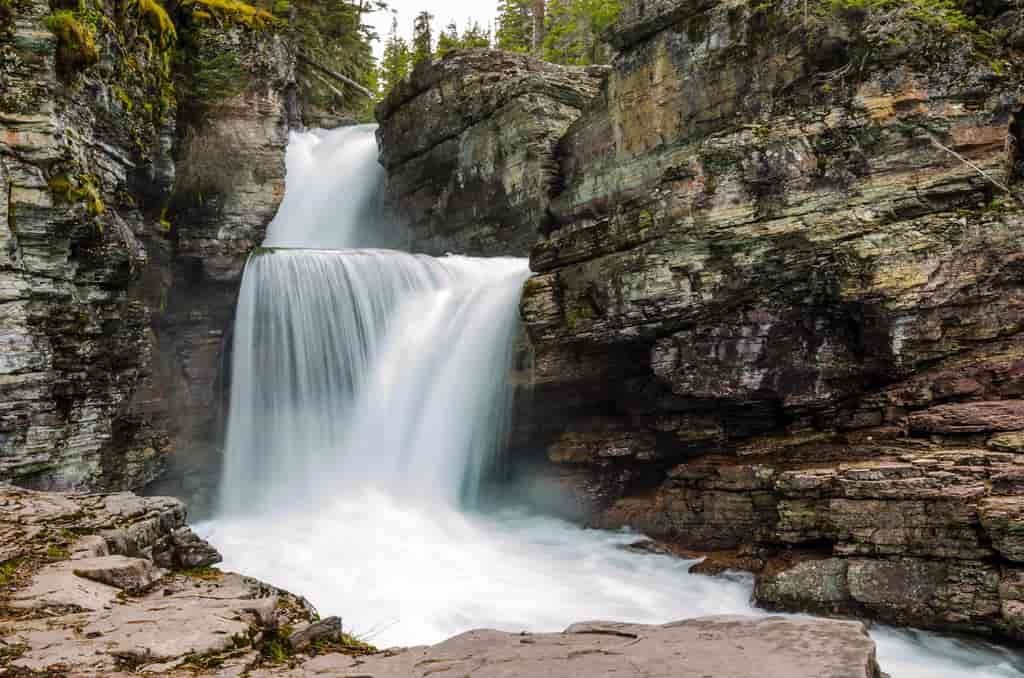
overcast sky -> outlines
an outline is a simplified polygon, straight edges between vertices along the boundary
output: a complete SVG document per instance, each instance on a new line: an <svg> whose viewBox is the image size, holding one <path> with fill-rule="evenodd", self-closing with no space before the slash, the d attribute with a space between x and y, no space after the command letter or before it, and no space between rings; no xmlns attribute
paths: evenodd
<svg viewBox="0 0 1024 678"><path fill-rule="evenodd" d="M440 30L454 19L461 33L468 21L476 19L485 30L493 19L496 9L497 0L388 0L390 10L369 14L369 23L375 27L382 39L374 45L375 52L379 58L383 49L383 43L390 30L392 16L397 16L400 35L411 40L413 22L416 15L425 9L435 16L433 23L435 39Z"/></svg>

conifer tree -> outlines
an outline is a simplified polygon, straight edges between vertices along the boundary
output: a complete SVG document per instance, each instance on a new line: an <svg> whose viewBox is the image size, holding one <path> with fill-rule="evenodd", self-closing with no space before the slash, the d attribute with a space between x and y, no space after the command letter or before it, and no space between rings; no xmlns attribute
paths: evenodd
<svg viewBox="0 0 1024 678"><path fill-rule="evenodd" d="M433 40L431 22L435 17L426 11L421 11L417 16L414 22L413 33L413 47L412 62L414 66L422 61L430 61L433 53Z"/></svg>
<svg viewBox="0 0 1024 678"><path fill-rule="evenodd" d="M395 85L406 77L410 69L411 61L411 54L408 44L398 33L398 25L397 18L393 18L392 26L385 44L382 57L379 80L382 93L385 94L392 89Z"/></svg>
<svg viewBox="0 0 1024 678"><path fill-rule="evenodd" d="M486 48L491 46L491 39L490 32L482 28L478 21L473 21L463 32L461 37L458 42L459 47L464 48Z"/></svg>
<svg viewBox="0 0 1024 678"><path fill-rule="evenodd" d="M439 59L447 53L461 46L456 23L452 21L447 26L439 35L437 44L436 55Z"/></svg>
<svg viewBox="0 0 1024 678"><path fill-rule="evenodd" d="M545 22L546 28L543 47L543 58L554 63L582 65L607 62L610 56L610 49L602 40L603 34L617 18L621 10L622 0L548 0Z"/></svg>
<svg viewBox="0 0 1024 678"><path fill-rule="evenodd" d="M529 52L532 46L533 32L533 0L500 0L498 6L498 13L495 34L496 46L500 49L517 52Z"/></svg>

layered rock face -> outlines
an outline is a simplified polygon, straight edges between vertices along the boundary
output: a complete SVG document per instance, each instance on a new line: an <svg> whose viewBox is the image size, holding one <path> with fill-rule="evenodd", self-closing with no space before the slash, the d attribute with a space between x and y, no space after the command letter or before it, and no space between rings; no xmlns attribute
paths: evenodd
<svg viewBox="0 0 1024 678"><path fill-rule="evenodd" d="M211 147L210 134L221 141L220 152L235 159L238 168L207 201L201 217L175 208L184 189L172 149L184 147L186 113L175 102L175 88L185 87L191 101L193 72L171 71L175 29L159 6L122 8L104 5L59 13L40 1L18 0L0 18L0 241L0 346L0 477L39 488L120 488L141 486L161 473L168 451L190 444L188 431L209 429L216 412L214 387L222 338L229 323L245 251L258 241L283 192L283 152L290 113L288 93L293 85L294 60L277 37L220 17L175 17L193 42L180 48L180 55L212 50L237 62L243 87L208 113L206 125L189 131L195 147ZM193 175L218 171L202 158L187 167Z"/></svg>
<svg viewBox="0 0 1024 678"><path fill-rule="evenodd" d="M1024 284L1024 213L1018 196L1021 74L1012 63L1014 10L995 2L957 29L943 17L825 3L666 2L632 4L613 36L620 51L599 100L570 128L557 150L565 186L552 200L544 235L531 254L535 277L527 283L521 308L535 350L534 389L559 414L531 431L555 483L576 497L569 509L602 526L630 525L686 548L731 552L721 559L759 572L758 598L767 605L860 613L919 625L1023 636L1021 540L1024 535L1024 400Z"/></svg>
<svg viewBox="0 0 1024 678"><path fill-rule="evenodd" d="M478 49L454 52L435 62L423 62L376 107L382 163L387 173L386 204L396 217L410 228L408 250L438 255L448 252L482 256L509 255L525 256L535 241L537 225L546 218L549 196L559 178L553 151L558 140L596 94L604 69L562 67L517 54Z"/></svg>
<svg viewBox="0 0 1024 678"><path fill-rule="evenodd" d="M142 483L154 476L167 439L159 425L140 430L139 420L159 416L160 404L145 402L131 403L139 385L149 381L152 346L145 306L127 293L148 258L137 237L147 222L128 189L143 174L157 195L168 190L173 177L154 160L174 132L166 111L154 112L150 121L131 114L118 96L152 96L164 75L140 44L116 60L105 59L103 73L88 79L58 71L59 40L43 26L51 7L45 2L21 2L0 39L4 57L0 100L0 334L3 350L0 373L0 478L16 478L43 487ZM107 55L123 47L113 34L102 47ZM130 77L119 70L132 58L140 71ZM136 34L123 34L127 44Z"/></svg>

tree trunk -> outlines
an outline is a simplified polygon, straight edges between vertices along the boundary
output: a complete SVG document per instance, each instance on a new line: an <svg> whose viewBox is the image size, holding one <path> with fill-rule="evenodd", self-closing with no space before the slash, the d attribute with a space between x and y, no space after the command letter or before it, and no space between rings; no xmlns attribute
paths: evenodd
<svg viewBox="0 0 1024 678"><path fill-rule="evenodd" d="M543 52L543 46L545 31L545 10L546 12L545 0L533 0L532 25L532 53L537 56L541 56Z"/></svg>

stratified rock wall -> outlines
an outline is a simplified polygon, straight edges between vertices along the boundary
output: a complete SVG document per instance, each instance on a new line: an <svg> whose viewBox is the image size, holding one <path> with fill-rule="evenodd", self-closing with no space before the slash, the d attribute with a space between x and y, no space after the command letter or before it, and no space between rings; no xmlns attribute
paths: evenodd
<svg viewBox="0 0 1024 678"><path fill-rule="evenodd" d="M921 625L1022 636L1021 556L1024 404L1024 212L1020 196L1021 64L1008 31L1019 11L996 2L954 27L948 17L860 8L842 3L690 1L633 2L612 37L619 50L600 99L569 130L558 147L563 189L551 200L548 230L531 253L536 276L527 283L521 309L534 347L534 389L560 415L534 426L532 445L545 451L549 481L575 498L567 509L605 526L629 525L687 548L731 552L719 559L760 571L759 599L765 604L856 612Z"/></svg>
<svg viewBox="0 0 1024 678"><path fill-rule="evenodd" d="M173 119L164 111L140 125L117 96L149 94L144 84L121 84L123 62L105 57L103 73L91 78L58 75L56 37L43 26L51 7L45 2L27 0L16 4L9 31L0 37L0 201L0 461L0 478L15 478L40 487L74 487L141 484L156 475L167 437L159 424L139 430L140 418L159 417L160 406L140 401L136 413L127 413L136 388L151 377L150 360L153 348L146 308L127 292L149 260L138 238L147 221L127 190L134 179L159 165L153 159L173 134ZM148 77L155 68L141 44L122 58L131 58ZM155 194L168 191L174 174L150 171L149 181ZM112 35L102 47L107 55L120 47L120 40ZM128 440L112 454L108 454L118 435Z"/></svg>
<svg viewBox="0 0 1024 678"><path fill-rule="evenodd" d="M90 5L60 13L38 0L13 0L0 13L0 347L0 477L38 488L122 488L142 486L160 474L169 452L189 446L192 430L208 430L217 412L214 386L223 336L228 327L245 254L259 239L283 192L283 156L293 82L293 57L274 32L207 16L209 27L192 27L189 46L211 44L244 66L247 86L211 111L199 135L214 130L237 167L219 194L210 197L202 219L175 214L172 199L179 174L174 153L183 143L175 92L189 76L171 70L175 31L163 9L137 6ZM91 41L75 38L75 30L92 36Z"/></svg>
<svg viewBox="0 0 1024 678"><path fill-rule="evenodd" d="M605 69L601 67L580 68L551 65L528 56L491 50L476 49L456 51L435 62L422 62L377 108L382 163L387 172L386 202L396 217L410 228L409 250L439 255L449 252L473 255L526 255L537 237L538 225L545 221L550 192L557 186L558 170L553 151L558 140L596 94Z"/></svg>

